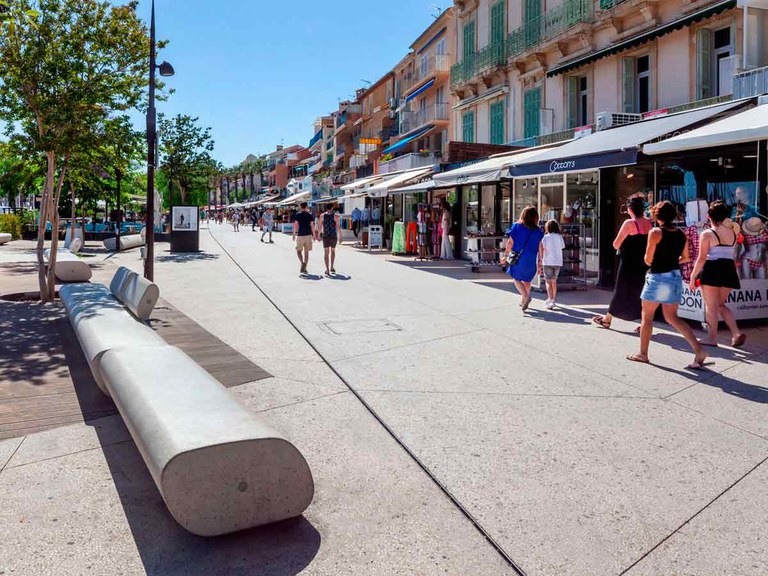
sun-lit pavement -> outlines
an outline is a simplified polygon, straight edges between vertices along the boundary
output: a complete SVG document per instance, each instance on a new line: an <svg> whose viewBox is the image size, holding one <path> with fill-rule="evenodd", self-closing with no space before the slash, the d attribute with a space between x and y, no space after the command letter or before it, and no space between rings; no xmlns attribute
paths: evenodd
<svg viewBox="0 0 768 576"><path fill-rule="evenodd" d="M768 573L768 461L768 390L765 385L766 329L755 329L745 350L719 348L710 371L695 373L682 369L691 359L680 337L662 330L650 350L655 366L634 365L622 359L638 345L629 324L616 324L618 331L598 330L588 322L597 294L564 294L562 310L544 313L541 301L524 317L508 284L494 274L474 279L445 263L425 266L341 248L336 279L322 278L321 250L312 251L311 279L301 279L289 237L277 234L273 245L261 244L256 234L213 224L201 233L202 254L184 257L159 252L156 275L164 298L275 377L232 389L235 395L293 440L307 457L317 483L316 499L302 520L212 541L187 536L170 518L118 417L104 419L99 427L80 425L1 442L0 573L24 574L515 574L499 552L483 537L478 526L529 575L707 574L754 575ZM136 254L120 254L109 261L139 267ZM412 454L408 453L352 392L356 392ZM448 490L476 522L477 527L443 491Z"/></svg>

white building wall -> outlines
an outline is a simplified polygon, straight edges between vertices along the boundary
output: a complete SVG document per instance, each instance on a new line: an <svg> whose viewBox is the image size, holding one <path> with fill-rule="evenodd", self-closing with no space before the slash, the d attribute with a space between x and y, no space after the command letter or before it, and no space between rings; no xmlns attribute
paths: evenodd
<svg viewBox="0 0 768 576"><path fill-rule="evenodd" d="M695 99L695 91L692 87L691 79L696 77L696 65L695 50L691 45L691 34L689 29L682 29L658 39L656 76L658 77L657 86L658 99L657 107L662 108L681 104Z"/></svg>

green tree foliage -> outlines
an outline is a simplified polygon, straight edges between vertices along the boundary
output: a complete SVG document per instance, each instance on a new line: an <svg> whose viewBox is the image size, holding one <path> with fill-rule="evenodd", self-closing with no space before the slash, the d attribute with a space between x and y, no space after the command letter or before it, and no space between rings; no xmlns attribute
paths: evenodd
<svg viewBox="0 0 768 576"><path fill-rule="evenodd" d="M115 7L110 2L95 0L3 0L5 9L0 39L0 116L10 133L17 129L29 139L34 149L45 155L46 167L37 249L41 298L49 301L54 295L54 275L57 234L52 235L52 259L46 276L43 258L45 222L50 221L57 230L59 200L73 154L93 137L92 129L114 114L139 107L147 81L146 66L149 54L148 32L136 13L137 1Z"/></svg>
<svg viewBox="0 0 768 576"><path fill-rule="evenodd" d="M159 115L159 129L161 160L160 169L170 185L172 194L178 192L182 204L195 204L201 206L207 204L210 182L217 169L217 164L210 154L214 148L214 142L211 136L211 128L203 128L198 124L199 118L181 114L171 118ZM173 203L173 198L169 198L169 204Z"/></svg>

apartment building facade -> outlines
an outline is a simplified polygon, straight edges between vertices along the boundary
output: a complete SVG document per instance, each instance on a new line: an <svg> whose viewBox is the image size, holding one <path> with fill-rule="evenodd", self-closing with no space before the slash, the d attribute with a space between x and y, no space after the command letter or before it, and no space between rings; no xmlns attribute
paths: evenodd
<svg viewBox="0 0 768 576"><path fill-rule="evenodd" d="M568 139L576 128L593 125L599 112L646 114L659 109L681 109L732 98L734 73L768 64L768 45L765 32L768 28L768 2L755 0L455 0L458 60L451 69L451 88L458 100L454 120L454 138L464 141L532 145Z"/></svg>

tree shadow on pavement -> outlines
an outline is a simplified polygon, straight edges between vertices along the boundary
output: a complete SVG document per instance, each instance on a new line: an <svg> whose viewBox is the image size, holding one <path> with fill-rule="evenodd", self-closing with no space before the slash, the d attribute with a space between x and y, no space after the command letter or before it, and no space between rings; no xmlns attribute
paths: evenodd
<svg viewBox="0 0 768 576"><path fill-rule="evenodd" d="M217 574L232 576L291 576L301 573L317 555L321 544L321 535L309 521L303 517L223 536L207 538L193 535L182 528L173 518L167 508L133 441L109 445L110 440L116 436L106 425L96 429L118 494L144 567L148 576L209 576ZM111 426L121 426L119 420Z"/></svg>
<svg viewBox="0 0 768 576"><path fill-rule="evenodd" d="M168 262L175 262L182 263L186 262L205 261L218 260L220 255L204 252L176 253L165 252L167 253L156 257L156 261L165 263Z"/></svg>

